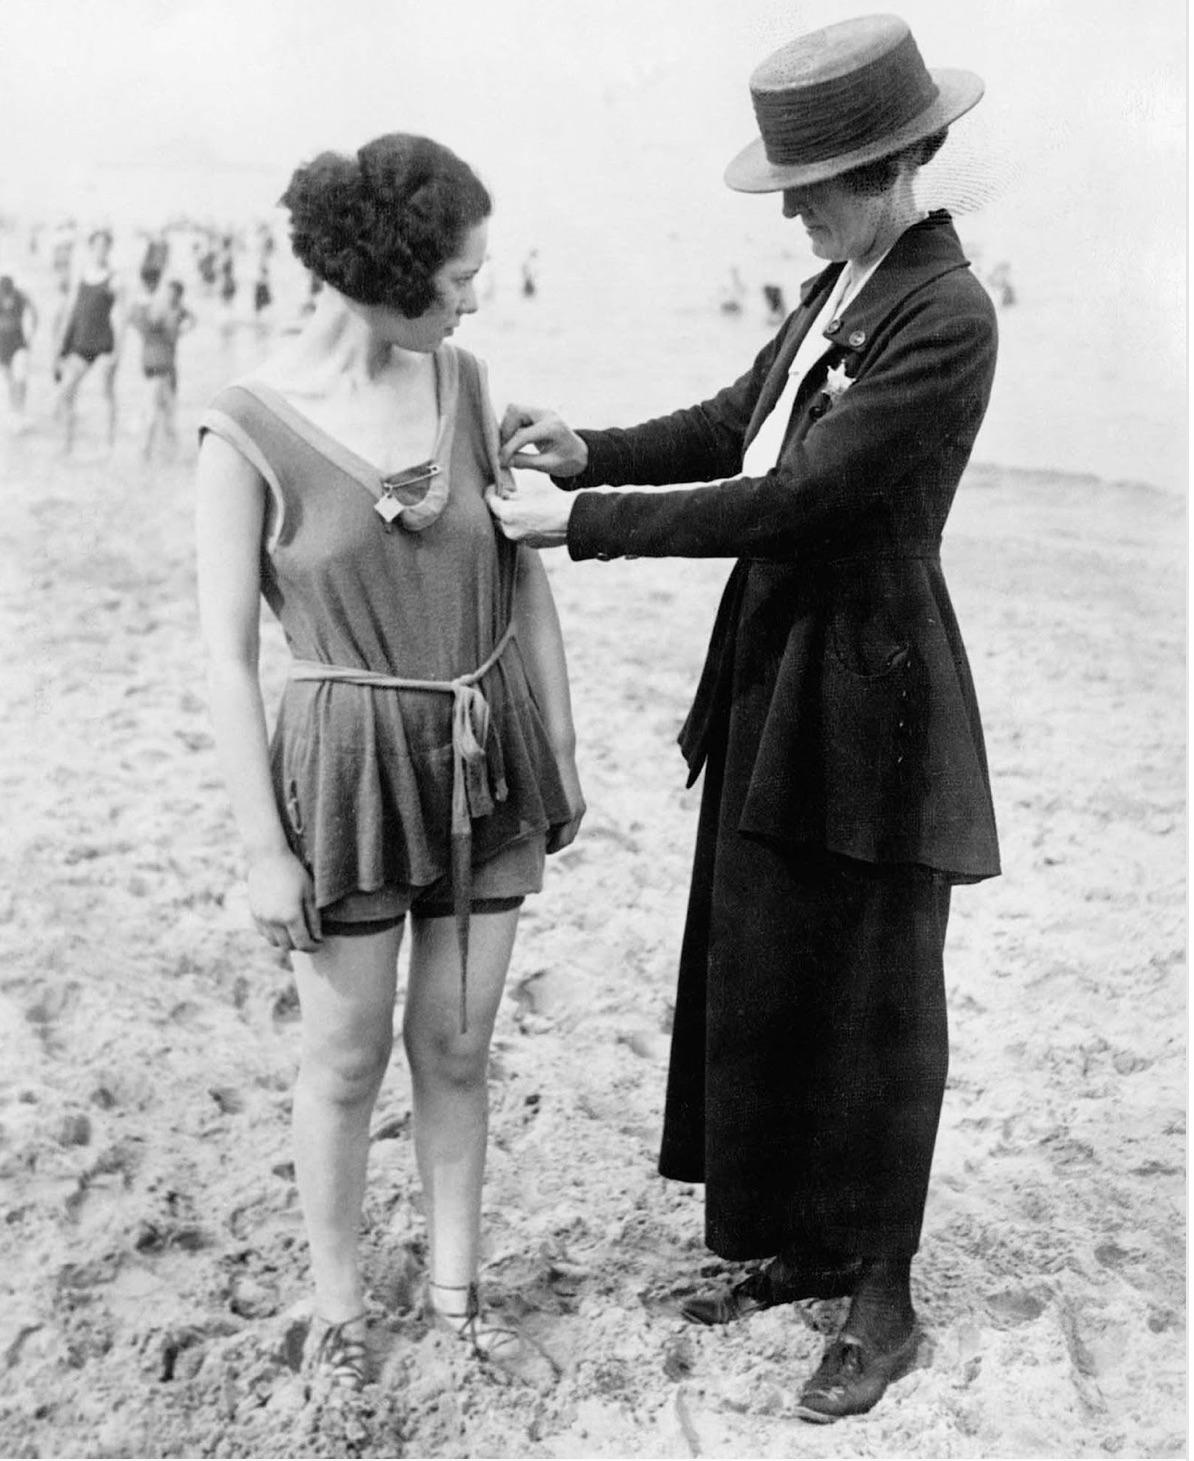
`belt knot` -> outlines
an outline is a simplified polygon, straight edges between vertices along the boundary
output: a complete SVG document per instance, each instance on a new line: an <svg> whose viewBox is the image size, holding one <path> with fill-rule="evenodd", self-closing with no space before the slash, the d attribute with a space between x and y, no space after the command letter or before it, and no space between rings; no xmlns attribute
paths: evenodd
<svg viewBox="0 0 1194 1461"><path fill-rule="evenodd" d="M452 719L453 778L450 835L453 906L461 964L461 1033L467 1033L467 969L472 880L472 819L490 815L497 802L505 800L508 790L500 762L491 780L488 747L491 711L479 682L495 666L516 634L512 623L507 626L488 657L477 669L448 680L421 680L310 660L295 660L289 668L292 681L327 681L351 684L375 690L448 692L453 696Z"/></svg>

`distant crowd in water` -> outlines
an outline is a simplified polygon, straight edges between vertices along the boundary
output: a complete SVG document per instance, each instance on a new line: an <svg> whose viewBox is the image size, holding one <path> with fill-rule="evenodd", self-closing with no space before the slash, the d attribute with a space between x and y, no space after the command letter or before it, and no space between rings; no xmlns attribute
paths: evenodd
<svg viewBox="0 0 1194 1461"><path fill-rule="evenodd" d="M278 317L275 269L278 244L274 224L262 221L246 226L218 226L190 219L127 230L120 239L107 223L88 228L72 218L51 225L39 222L21 228L0 217L0 366L6 386L0 412L0 430L19 437L37 431L39 414L67 457L76 447L79 394L86 378L98 381L108 449L116 443L120 419L118 370L130 336L140 344L140 370L146 389L140 451L147 462L176 450L180 339L197 326L212 324L228 342L245 326L261 337L296 330L313 308L322 283L315 275L294 265L302 282L297 299L287 291L287 315ZM539 292L539 254L532 247L519 263L518 294L530 301ZM30 407L35 364L46 369L46 411L38 414ZM494 287L491 273L484 288L491 299Z"/></svg>
<svg viewBox="0 0 1194 1461"><path fill-rule="evenodd" d="M139 366L146 388L142 454L146 460L176 448L180 341L200 320L188 299L212 301L219 329L227 335L246 321L265 335L273 326L275 233L264 221L250 228L222 228L185 219L150 229L130 230L121 243L135 264L116 265L116 234L107 224L86 229L70 218L55 225L35 224L22 231L9 227L0 237L0 369L4 373L8 408L5 424L13 435L25 435L37 427L29 402L36 343L48 337L48 349L36 351L49 376L50 423L65 455L71 455L76 441L79 393L86 378L98 380L103 403L107 446L115 444L119 424L118 369L130 336L139 342Z"/></svg>
<svg viewBox="0 0 1194 1461"><path fill-rule="evenodd" d="M109 448L115 443L119 422L117 372L130 331L140 342L140 367L147 393L140 447L145 461L176 451L179 340L201 320L188 302L189 294L215 307L203 313L228 340L242 324L265 336L275 330L275 229L269 222L233 227L182 219L162 226L132 230L128 238L137 267L120 270L114 266L115 234L107 225L86 229L72 218L51 226L35 223L20 236L0 219L0 366L6 389L5 425L11 434L23 435L36 429L30 403L33 348L44 326L49 331L48 367L52 382L52 426L65 456L73 452L77 429L77 399L88 375L99 381ZM719 294L718 309L727 316L747 313L752 290L734 264ZM792 308L783 285L767 279L755 287L766 324L776 327ZM1000 309L1017 303L1009 262L1001 261L980 277ZM529 301L540 294L540 252L532 247L520 261L518 293ZM306 270L306 284L294 317L279 328L296 328L313 307L321 282ZM485 286L492 297L492 273Z"/></svg>

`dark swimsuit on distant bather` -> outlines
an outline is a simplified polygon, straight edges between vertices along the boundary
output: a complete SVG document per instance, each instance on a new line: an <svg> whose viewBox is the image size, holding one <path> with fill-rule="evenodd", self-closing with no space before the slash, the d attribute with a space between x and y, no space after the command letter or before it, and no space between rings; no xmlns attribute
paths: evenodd
<svg viewBox="0 0 1194 1461"><path fill-rule="evenodd" d="M116 298L109 276L97 283L82 281L78 286L69 323L61 351L62 356L77 355L90 365L102 355L114 353L115 341L111 317Z"/></svg>
<svg viewBox="0 0 1194 1461"><path fill-rule="evenodd" d="M24 334L24 315L28 305L27 297L18 289L14 289L9 295L0 298L0 365L8 367L19 350L27 348L27 341Z"/></svg>

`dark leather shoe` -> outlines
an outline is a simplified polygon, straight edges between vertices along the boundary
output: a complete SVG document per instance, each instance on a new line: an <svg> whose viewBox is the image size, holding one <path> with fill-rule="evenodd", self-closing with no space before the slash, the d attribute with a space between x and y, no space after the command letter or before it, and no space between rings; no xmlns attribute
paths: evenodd
<svg viewBox="0 0 1194 1461"><path fill-rule="evenodd" d="M919 1326L915 1326L907 1339L891 1351L878 1351L865 1341L843 1333L828 1347L819 1366L802 1391L795 1413L807 1421L824 1424L846 1416L865 1413L873 1407L885 1392L889 1384L906 1374L914 1366L922 1336Z"/></svg>
<svg viewBox="0 0 1194 1461"><path fill-rule="evenodd" d="M692 1295L681 1305L680 1314L691 1322L708 1325L729 1323L764 1309L805 1299L824 1299L842 1297L852 1293L861 1270L861 1263L856 1261L841 1268L809 1269L799 1273L785 1273L782 1279L773 1276L773 1264L757 1270L735 1284Z"/></svg>

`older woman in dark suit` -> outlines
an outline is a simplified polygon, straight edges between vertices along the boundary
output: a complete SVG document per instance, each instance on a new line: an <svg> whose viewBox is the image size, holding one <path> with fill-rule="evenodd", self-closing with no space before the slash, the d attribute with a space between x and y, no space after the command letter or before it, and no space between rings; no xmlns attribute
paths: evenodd
<svg viewBox="0 0 1194 1461"><path fill-rule="evenodd" d="M970 72L926 70L907 25L885 15L849 21L800 38L762 63L750 80L761 136L731 163L726 181L744 192L782 192L785 217L800 218L826 268L802 288L800 305L740 379L703 404L624 430L574 432L551 411L511 406L502 427L507 461L553 475L560 487L713 483L679 492L558 493L546 481L491 505L508 535L542 545L565 542L574 559L644 556L735 557L694 704L679 739L693 778L706 774L680 972L660 1169L666 1177L706 1184L706 1242L726 1259L771 1259L733 1287L690 1297L687 1317L714 1324L797 1298L851 1296L847 1320L801 1395L802 1415L819 1422L868 1409L915 1359L919 1337L910 1290L948 1061L942 956L952 886L997 874L998 852L979 711L939 558L941 534L988 402L997 351L993 307L970 271L948 214L917 208L914 175L983 90Z"/></svg>

